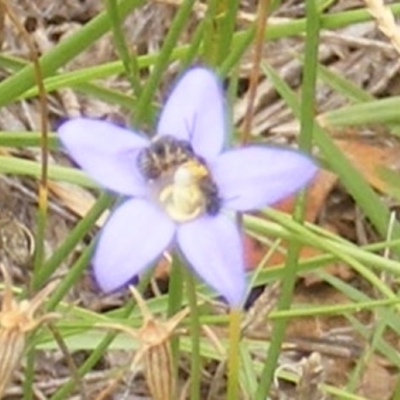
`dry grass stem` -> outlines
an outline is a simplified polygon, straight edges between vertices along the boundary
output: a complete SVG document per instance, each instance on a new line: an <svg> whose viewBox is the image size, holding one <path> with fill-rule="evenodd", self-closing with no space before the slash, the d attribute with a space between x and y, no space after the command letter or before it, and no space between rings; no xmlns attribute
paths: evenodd
<svg viewBox="0 0 400 400"><path fill-rule="evenodd" d="M378 27L382 32L390 41L400 56L400 32L399 28L396 23L393 15L390 9L386 6L382 0L365 0L365 3L370 13L376 21Z"/></svg>
<svg viewBox="0 0 400 400"><path fill-rule="evenodd" d="M142 327L136 330L122 324L98 324L95 326L116 329L124 332L140 342L141 346L135 355L131 365L134 370L139 363L143 361L144 373L149 390L154 400L171 400L174 398L176 382L173 370L172 357L170 347L170 339L178 325L187 316L189 309L182 310L166 322L161 322L155 319L140 294L134 287L130 287L131 292L137 303L143 316L144 321Z"/></svg>
<svg viewBox="0 0 400 400"><path fill-rule="evenodd" d="M4 286L2 304L0 313L0 398L1 398L15 370L17 369L25 347L26 339L26 335L40 325L59 316L54 313L49 313L35 318L35 313L55 287L56 281L48 285L31 300L24 300L17 302L14 297L12 290L12 281L7 269L0 263L0 268L4 278Z"/></svg>
<svg viewBox="0 0 400 400"><path fill-rule="evenodd" d="M19 362L22 356L25 344L25 335L19 333L15 330L5 329L0 328L0 397L3 396L6 389L15 370L18 368Z"/></svg>

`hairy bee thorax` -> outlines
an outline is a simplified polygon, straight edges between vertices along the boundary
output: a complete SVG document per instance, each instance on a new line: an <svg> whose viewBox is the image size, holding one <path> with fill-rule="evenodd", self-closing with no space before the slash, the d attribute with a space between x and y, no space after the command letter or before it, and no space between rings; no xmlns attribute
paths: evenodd
<svg viewBox="0 0 400 400"><path fill-rule="evenodd" d="M155 190L157 199L171 218L179 222L188 221L197 217L202 214L216 215L220 211L221 203L217 187L204 160L195 154L189 142L169 136L163 136L154 139L150 146L142 150L138 156L138 165L142 175Z"/></svg>

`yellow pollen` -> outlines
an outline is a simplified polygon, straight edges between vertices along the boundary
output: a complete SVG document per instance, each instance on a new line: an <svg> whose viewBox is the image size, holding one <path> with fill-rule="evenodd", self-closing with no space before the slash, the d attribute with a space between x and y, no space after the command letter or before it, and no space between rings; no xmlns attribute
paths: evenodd
<svg viewBox="0 0 400 400"><path fill-rule="evenodd" d="M180 166L177 171L178 171L182 168L186 170L192 174L193 180L197 181L209 175L209 172L205 166L195 160L190 160Z"/></svg>
<svg viewBox="0 0 400 400"><path fill-rule="evenodd" d="M180 222L184 222L195 218L204 212L206 201L204 194L199 187L199 182L202 178L206 177L209 173L206 167L195 160L190 160L177 168L173 176L172 183L168 185L161 191L159 199L164 206L166 211L173 220Z"/></svg>

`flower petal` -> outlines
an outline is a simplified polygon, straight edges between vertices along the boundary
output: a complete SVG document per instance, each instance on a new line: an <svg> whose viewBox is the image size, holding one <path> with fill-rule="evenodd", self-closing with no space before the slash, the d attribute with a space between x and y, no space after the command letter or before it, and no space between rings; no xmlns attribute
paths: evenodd
<svg viewBox="0 0 400 400"><path fill-rule="evenodd" d="M93 269L96 280L101 288L106 291L113 291L126 284L135 276L157 259L170 243L175 231L175 224L153 205L141 199L130 199L117 208L112 214L102 231L99 240L93 259Z"/></svg>
<svg viewBox="0 0 400 400"><path fill-rule="evenodd" d="M142 195L145 190L145 183L137 168L136 159L138 151L148 144L148 140L133 132L105 121L82 118L76 118L66 122L59 127L58 133L62 143L70 155L79 166L100 184L111 190L128 195Z"/></svg>
<svg viewBox="0 0 400 400"><path fill-rule="evenodd" d="M178 227L177 239L180 247L185 257L201 278L223 296L224 296L231 305L235 306L239 305L244 296L245 288L245 273L243 247L238 229L232 221L222 214L212 217L204 217L185 223Z"/></svg>
<svg viewBox="0 0 400 400"><path fill-rule="evenodd" d="M184 140L189 140L192 144L194 151L199 155L207 159L212 159L221 152L223 147L227 130L226 112L224 102L223 90L217 77L210 69L199 67L194 67L186 72L178 81L171 93L162 111L158 124L157 133L161 135L171 135Z"/></svg>
<svg viewBox="0 0 400 400"><path fill-rule="evenodd" d="M253 210L268 205L273 204L295 192L309 182L316 172L318 168L311 159L302 153L286 149L260 146L254 146L225 152L221 155L211 167L212 173L226 207L240 211Z"/></svg>

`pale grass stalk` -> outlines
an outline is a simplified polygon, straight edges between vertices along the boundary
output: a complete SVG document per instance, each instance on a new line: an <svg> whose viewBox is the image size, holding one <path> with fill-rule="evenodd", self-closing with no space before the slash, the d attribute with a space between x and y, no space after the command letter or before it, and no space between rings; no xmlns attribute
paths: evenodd
<svg viewBox="0 0 400 400"><path fill-rule="evenodd" d="M147 383L154 400L168 400L173 398L176 385L175 378L173 371L173 366L170 345L169 341L165 341L165 340L155 345L149 345L143 356L144 360L144 370Z"/></svg>
<svg viewBox="0 0 400 400"><path fill-rule="evenodd" d="M366 7L370 13L376 21L378 27L381 31L390 41L400 56L400 30L395 21L394 16L390 9L386 6L382 0L365 0Z"/></svg>
<svg viewBox="0 0 400 400"><path fill-rule="evenodd" d="M0 397L1 399L15 370L18 368L20 360L22 356L25 345L25 335L20 333L15 329L4 329L0 328Z"/></svg>
<svg viewBox="0 0 400 400"><path fill-rule="evenodd" d="M97 327L110 328L122 331L139 341L141 345L132 362L132 369L135 369L139 362L143 362L144 373L149 390L153 400L175 400L176 383L173 371L173 366L170 345L170 339L178 325L188 314L188 309L181 310L170 319L164 322L160 322L154 318L140 294L134 287L130 287L131 292L137 303L143 316L144 321L142 327L136 330L122 324L104 323L96 324Z"/></svg>
<svg viewBox="0 0 400 400"><path fill-rule="evenodd" d="M0 268L4 278L4 286L0 316L0 397L1 399L14 372L18 367L24 351L28 333L32 331L45 322L58 316L54 313L45 314L36 318L35 313L55 287L56 281L46 287L41 291L31 300L24 300L17 302L14 298L12 288L12 280L6 268L0 263Z"/></svg>

